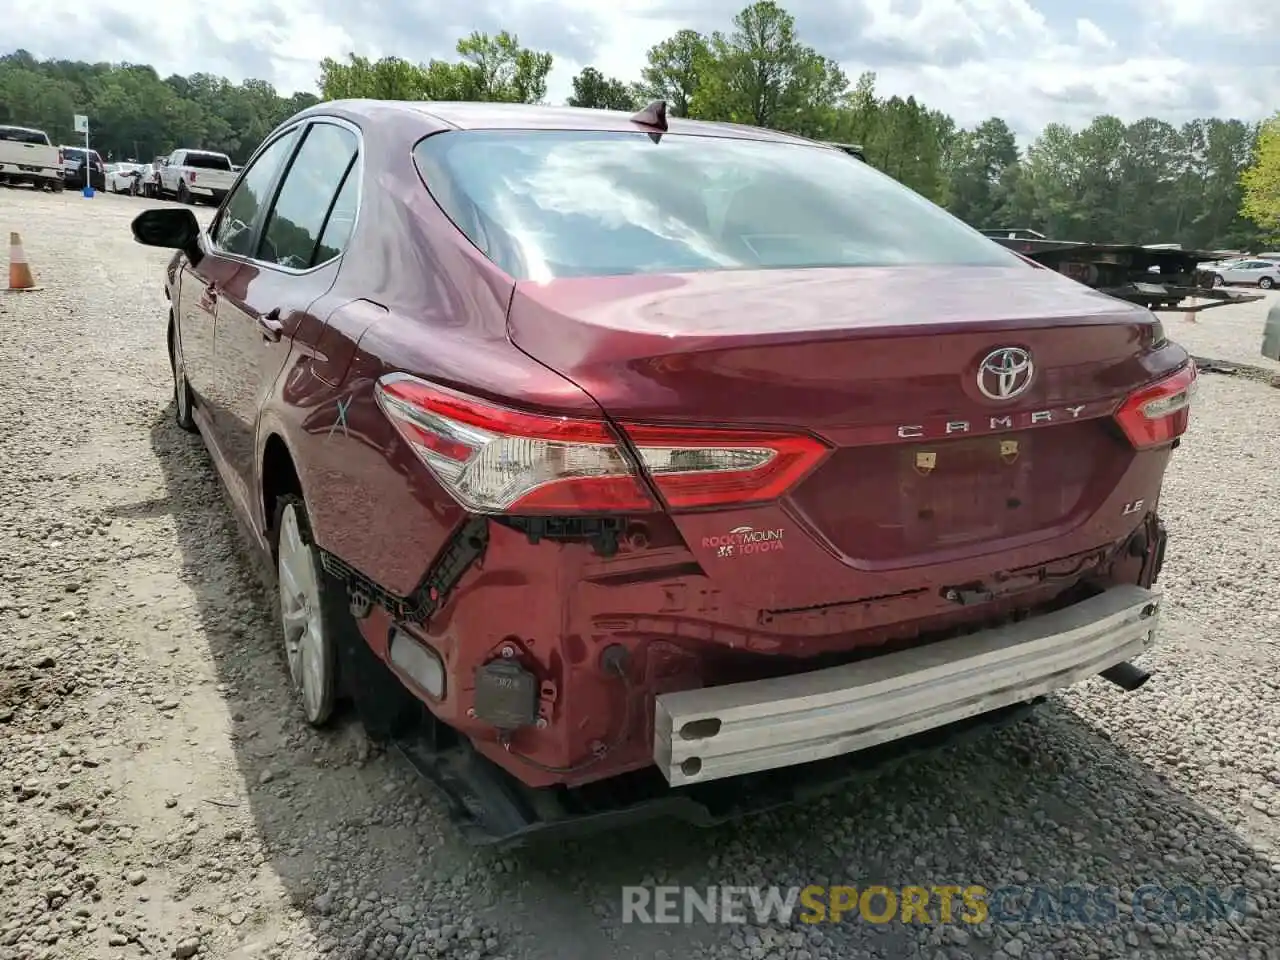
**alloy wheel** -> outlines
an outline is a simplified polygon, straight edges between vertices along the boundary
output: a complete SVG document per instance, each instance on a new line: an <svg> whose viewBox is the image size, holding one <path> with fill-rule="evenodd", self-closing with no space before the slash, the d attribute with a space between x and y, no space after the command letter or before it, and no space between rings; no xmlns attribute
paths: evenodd
<svg viewBox="0 0 1280 960"><path fill-rule="evenodd" d="M329 718L333 705L332 646L323 614L321 576L314 550L304 541L296 504L290 503L284 509L281 518L278 552L278 577L286 656L291 679L309 725L319 725Z"/></svg>

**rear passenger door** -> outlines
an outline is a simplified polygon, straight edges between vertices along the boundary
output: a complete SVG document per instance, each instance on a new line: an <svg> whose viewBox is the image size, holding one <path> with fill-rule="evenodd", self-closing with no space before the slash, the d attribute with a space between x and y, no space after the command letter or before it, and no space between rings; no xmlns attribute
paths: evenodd
<svg viewBox="0 0 1280 960"><path fill-rule="evenodd" d="M341 121L325 118L310 122L276 192L262 225L253 260L220 299L216 335L217 376L226 400L224 421L234 466L249 491L256 489L257 432L260 413L290 355L294 337L304 329L313 343L324 320L310 315L309 308L332 287L353 228L360 195L361 143L358 129Z"/></svg>

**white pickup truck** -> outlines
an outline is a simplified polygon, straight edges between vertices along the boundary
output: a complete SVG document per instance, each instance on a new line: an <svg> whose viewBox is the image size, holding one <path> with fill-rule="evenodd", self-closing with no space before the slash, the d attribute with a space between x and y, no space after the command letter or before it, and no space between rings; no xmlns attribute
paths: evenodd
<svg viewBox="0 0 1280 960"><path fill-rule="evenodd" d="M159 169L159 191L161 196L174 196L181 202L190 203L200 200L215 204L220 203L235 182L236 177L231 160L226 154L200 150L178 149L165 159Z"/></svg>
<svg viewBox="0 0 1280 960"><path fill-rule="evenodd" d="M35 187L61 191L65 186L62 154L58 148L52 145L48 136L43 130L13 126L0 126L0 182L12 184L28 183Z"/></svg>

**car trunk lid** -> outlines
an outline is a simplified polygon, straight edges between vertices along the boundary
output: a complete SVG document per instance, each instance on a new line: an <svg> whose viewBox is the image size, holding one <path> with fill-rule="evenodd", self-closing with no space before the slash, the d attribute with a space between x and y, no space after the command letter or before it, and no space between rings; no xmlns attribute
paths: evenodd
<svg viewBox="0 0 1280 960"><path fill-rule="evenodd" d="M1136 454L1110 417L1129 393L1172 369L1186 355L1150 350L1154 322L1148 311L1102 295L1046 270L1018 268L869 268L574 279L518 284L510 312L510 336L521 349L584 388L615 422L807 431L830 444L830 455L773 507L709 517L705 510L675 515L691 546L724 529L710 545L745 547L782 514L853 571L887 571L1013 548L1054 537L1085 522L1110 494Z"/></svg>

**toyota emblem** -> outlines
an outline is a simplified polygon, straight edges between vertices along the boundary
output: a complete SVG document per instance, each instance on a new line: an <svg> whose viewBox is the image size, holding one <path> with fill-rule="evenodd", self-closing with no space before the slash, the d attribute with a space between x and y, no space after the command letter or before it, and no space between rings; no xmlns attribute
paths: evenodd
<svg viewBox="0 0 1280 960"><path fill-rule="evenodd" d="M977 373L977 385L980 392L986 397L993 400L1009 400L1021 395L1029 388L1033 378L1034 366L1030 353L1025 349L1014 347L1002 347L991 351L980 362Z"/></svg>

